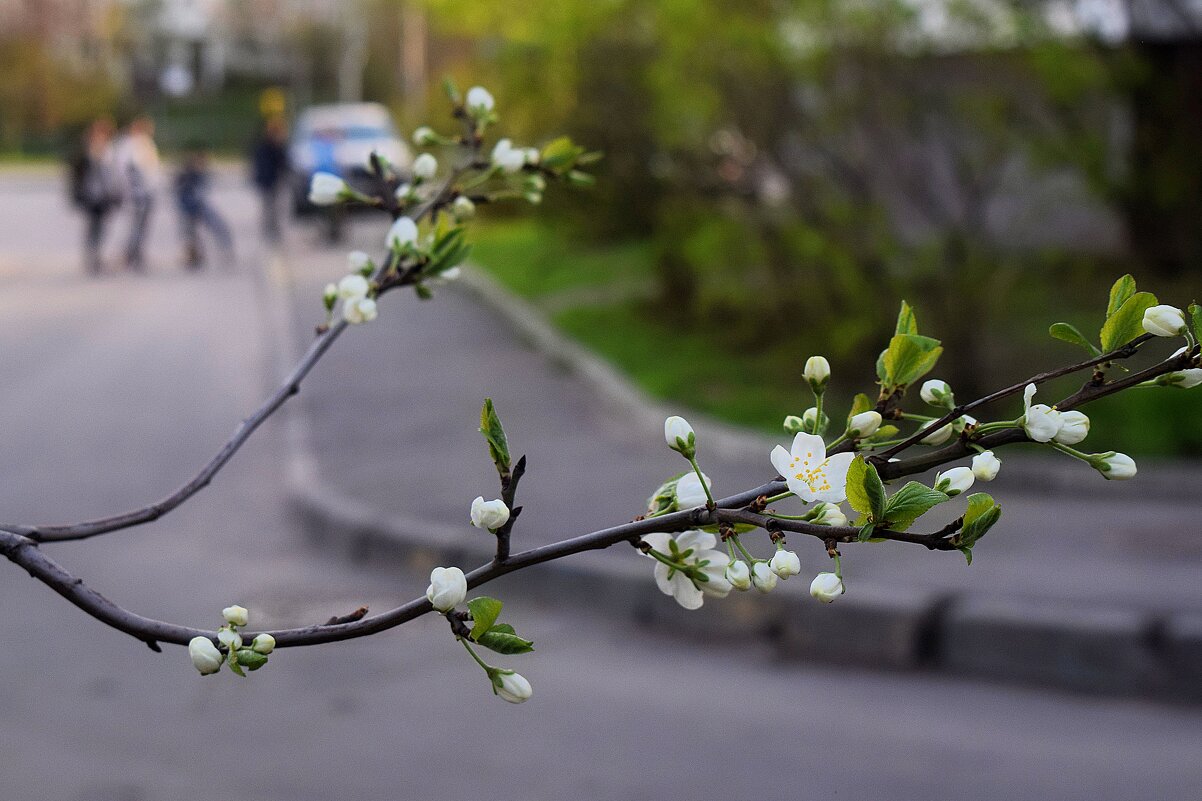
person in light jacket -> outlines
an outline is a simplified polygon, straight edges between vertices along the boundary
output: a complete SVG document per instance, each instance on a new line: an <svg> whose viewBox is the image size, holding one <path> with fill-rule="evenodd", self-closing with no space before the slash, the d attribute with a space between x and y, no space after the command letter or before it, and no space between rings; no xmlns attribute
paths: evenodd
<svg viewBox="0 0 1202 801"><path fill-rule="evenodd" d="M124 193L130 204L132 215L130 233L125 257L127 269L137 272L145 271L144 247L156 195L162 184L162 168L157 147L154 141L154 120L146 115L141 115L130 122L125 133L116 143L116 164L118 173L124 184Z"/></svg>

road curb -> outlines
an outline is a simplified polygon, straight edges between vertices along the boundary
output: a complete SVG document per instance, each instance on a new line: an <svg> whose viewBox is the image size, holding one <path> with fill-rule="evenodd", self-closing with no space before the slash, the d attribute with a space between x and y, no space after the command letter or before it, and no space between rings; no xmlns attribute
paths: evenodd
<svg viewBox="0 0 1202 801"><path fill-rule="evenodd" d="M784 584L772 594L737 593L688 613L657 590L647 565L638 559L611 560L587 553L573 560L559 560L523 571L521 579L501 577L498 589L560 604L577 604L685 637L742 642L771 647L781 659L902 670L932 670L951 675L1009 681L1100 694L1202 700L1202 615L1180 615L1165 619L1132 610L1104 610L937 593L923 588L855 584L854 592L827 606L812 601L802 576ZM386 513L324 481L308 447L307 425L302 412L290 418L287 506L308 542L353 560L387 561L422 575L438 565L479 565L492 560L491 541L466 527ZM461 286L498 312L530 346L583 379L614 410L645 427L659 426L668 409L650 400L610 366L554 330L534 308L475 272ZM706 420L707 449L766 452L774 438ZM1062 484L1064 473L1055 469L1046 481Z"/></svg>

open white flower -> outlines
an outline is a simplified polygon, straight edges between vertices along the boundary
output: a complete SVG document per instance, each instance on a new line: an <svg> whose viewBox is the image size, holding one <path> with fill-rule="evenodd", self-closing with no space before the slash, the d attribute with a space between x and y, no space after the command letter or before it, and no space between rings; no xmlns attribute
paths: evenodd
<svg viewBox="0 0 1202 801"><path fill-rule="evenodd" d="M972 471L974 475L978 480L987 482L993 480L997 475L1000 470L1001 462L992 451L985 451L974 456L972 463Z"/></svg>
<svg viewBox="0 0 1202 801"><path fill-rule="evenodd" d="M831 603L846 591L841 579L835 573L827 572L820 572L811 583L810 594L816 599L824 603Z"/></svg>
<svg viewBox="0 0 1202 801"><path fill-rule="evenodd" d="M466 95L466 100L465 104L468 109L477 114L484 114L493 110L495 103L494 99L490 92L481 86L476 86L469 89Z"/></svg>
<svg viewBox="0 0 1202 801"><path fill-rule="evenodd" d="M401 249L408 245L416 244L418 237L418 226L412 218L401 216L393 223L386 236L386 245L392 249Z"/></svg>
<svg viewBox="0 0 1202 801"><path fill-rule="evenodd" d="M526 164L526 154L522 148L514 148L510 139L506 138L498 140L491 153L491 160L493 164L499 167L506 173L516 173Z"/></svg>
<svg viewBox="0 0 1202 801"><path fill-rule="evenodd" d="M311 178L308 199L313 205L331 205L341 200L348 187L343 179L329 172L315 172Z"/></svg>
<svg viewBox="0 0 1202 801"><path fill-rule="evenodd" d="M503 500L499 499L485 501L483 496L478 496L472 502L470 510L470 520L472 525L478 528L494 531L505 525L510 517L510 511Z"/></svg>
<svg viewBox="0 0 1202 801"><path fill-rule="evenodd" d="M375 300L368 298L358 298L345 301L342 310L343 319L350 324L361 324L373 321L378 315L378 308Z"/></svg>
<svg viewBox="0 0 1202 801"><path fill-rule="evenodd" d="M449 611L465 600L467 592L467 587L465 575L459 567L436 567L430 574L430 584L427 589L426 596L436 610L443 612Z"/></svg>
<svg viewBox="0 0 1202 801"><path fill-rule="evenodd" d="M790 451L776 445L770 456L773 466L784 478L789 490L805 502L822 501L838 503L846 499L846 485L848 469L855 455L851 453L839 453L827 457L825 443L821 437L802 432L795 435Z"/></svg>
<svg viewBox="0 0 1202 801"><path fill-rule="evenodd" d="M1077 411L1060 412L1061 427L1054 438L1055 442L1067 445L1074 445L1084 440L1088 435L1090 428L1090 420L1084 413Z"/></svg>
<svg viewBox="0 0 1202 801"><path fill-rule="evenodd" d="M203 675L213 674L219 671L224 661L225 657L213 642L204 636L197 636L190 641L188 647L191 660L195 668Z"/></svg>
<svg viewBox="0 0 1202 801"><path fill-rule="evenodd" d="M670 566L656 559L655 573L656 586L665 594L672 596L682 607L692 610L701 607L705 595L724 597L732 590L732 584L725 576L729 560L728 554L714 549L717 541L714 534L694 529L676 535L660 532L645 535L641 541L681 567Z"/></svg>
<svg viewBox="0 0 1202 801"><path fill-rule="evenodd" d="M1031 404L1032 399L1036 392L1036 385L1032 383L1027 385L1024 391L1024 406L1023 427L1029 437L1036 442L1048 442L1054 439L1059 432L1062 424L1060 412L1044 404Z"/></svg>
<svg viewBox="0 0 1202 801"><path fill-rule="evenodd" d="M675 492L678 509L688 509L707 505L708 497L696 472L691 472L682 476L676 483ZM712 487L712 481L705 475L705 487Z"/></svg>
<svg viewBox="0 0 1202 801"><path fill-rule="evenodd" d="M413 176L418 179L425 180L429 180L433 178L437 172L438 164L436 157L428 153L422 153L415 158L412 167Z"/></svg>

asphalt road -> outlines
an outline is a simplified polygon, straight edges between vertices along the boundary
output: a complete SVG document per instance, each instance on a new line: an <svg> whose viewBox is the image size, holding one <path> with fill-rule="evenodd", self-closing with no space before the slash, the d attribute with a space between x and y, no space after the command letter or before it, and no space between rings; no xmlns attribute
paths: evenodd
<svg viewBox="0 0 1202 801"><path fill-rule="evenodd" d="M589 615L515 601L505 616L536 641L537 653L508 661L532 680L536 696L520 708L493 699L484 678L438 621L430 618L364 641L281 652L251 678L197 676L179 647L160 654L91 620L10 565L0 569L0 799L120 801L228 796L284 800L449 798L540 799L844 798L931 799L1189 799L1202 783L1202 709L1058 694L929 676L822 669L778 663L766 652L689 641ZM176 264L170 215L159 216L155 265L149 276L84 280L77 266L78 221L66 216L56 175L0 176L0 520L69 521L139 506L170 491L202 464L264 393L275 369L265 312L284 277L260 268L250 196L230 177L219 192L241 238L238 271L184 276ZM305 548L282 509L286 425L269 423L210 488L158 524L47 550L108 597L142 613L192 624L217 626L221 607L237 600L250 608L256 625L299 625L368 604L377 610L421 593L425 580L375 566L344 563ZM294 231L286 249L296 263L342 269L342 253L322 250L308 231Z"/></svg>

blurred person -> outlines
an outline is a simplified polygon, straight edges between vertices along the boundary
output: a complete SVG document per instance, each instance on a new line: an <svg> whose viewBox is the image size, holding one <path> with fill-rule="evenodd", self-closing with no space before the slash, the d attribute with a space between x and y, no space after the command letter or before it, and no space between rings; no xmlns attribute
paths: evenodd
<svg viewBox="0 0 1202 801"><path fill-rule="evenodd" d="M162 184L162 168L158 150L154 140L154 120L149 115L140 115L130 122L123 136L119 138L115 147L117 172L124 184L126 198L130 201L132 218L129 238L125 258L127 268L139 273L145 270L144 246L155 196Z"/></svg>
<svg viewBox="0 0 1202 801"><path fill-rule="evenodd" d="M199 269L205 262L201 228L207 228L216 240L227 265L232 268L234 263L233 239L229 227L210 202L208 196L211 177L207 150L201 146L192 146L185 155L183 165L174 182L174 192L180 216L185 249L185 266L189 269Z"/></svg>
<svg viewBox="0 0 1202 801"><path fill-rule="evenodd" d="M276 114L265 121L263 132L254 144L251 155L252 179L259 192L261 201L263 234L269 243L279 242L282 233L279 208L281 189L285 186L289 168L287 127L283 117Z"/></svg>
<svg viewBox="0 0 1202 801"><path fill-rule="evenodd" d="M102 247L108 218L121 202L121 188L116 171L113 147L116 126L111 118L101 117L94 120L87 128L80 142L79 150L70 161L70 190L72 202L85 214L87 222L84 245L84 264L88 274L97 275L103 271Z"/></svg>

